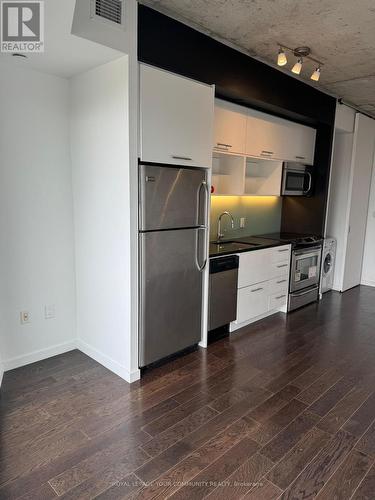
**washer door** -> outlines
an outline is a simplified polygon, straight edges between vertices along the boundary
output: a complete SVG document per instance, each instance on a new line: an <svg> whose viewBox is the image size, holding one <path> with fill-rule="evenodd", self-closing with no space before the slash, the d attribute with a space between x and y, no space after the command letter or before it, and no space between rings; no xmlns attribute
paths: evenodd
<svg viewBox="0 0 375 500"><path fill-rule="evenodd" d="M333 258L331 254L332 253L327 253L323 263L323 272L326 277L330 272L332 268L333 262Z"/></svg>

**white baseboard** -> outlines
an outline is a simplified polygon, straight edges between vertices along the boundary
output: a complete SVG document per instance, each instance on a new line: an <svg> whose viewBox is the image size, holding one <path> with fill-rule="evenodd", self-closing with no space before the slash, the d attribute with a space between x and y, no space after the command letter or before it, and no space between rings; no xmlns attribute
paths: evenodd
<svg viewBox="0 0 375 500"><path fill-rule="evenodd" d="M375 287L375 281L369 280L362 280L361 283L361 285L372 286L370 287Z"/></svg>
<svg viewBox="0 0 375 500"><path fill-rule="evenodd" d="M31 363L35 362L67 352L73 350L77 348L75 339L67 342L49 347L38 351L34 351L25 355L3 360L3 370L6 371L30 364Z"/></svg>
<svg viewBox="0 0 375 500"><path fill-rule="evenodd" d="M260 320L273 315L279 312L281 312L285 314L287 313L287 306L286 306L279 309L272 310L251 319L242 323L238 323L234 322L230 323L230 327L229 329L230 333L233 333L242 328Z"/></svg>
<svg viewBox="0 0 375 500"><path fill-rule="evenodd" d="M60 344L41 350L32 352L25 355L3 360L2 367L0 365L0 388L4 372L10 370L49 358L76 349L78 349L122 378L129 383L133 382L140 379L140 370L138 369L130 372L120 364L81 340L74 340L76 339Z"/></svg>
<svg viewBox="0 0 375 500"><path fill-rule="evenodd" d="M140 379L140 370L138 369L130 372L124 367L120 364L91 346L80 339L79 338L76 342L77 348L85 354L87 355L129 383L131 383L139 379Z"/></svg>

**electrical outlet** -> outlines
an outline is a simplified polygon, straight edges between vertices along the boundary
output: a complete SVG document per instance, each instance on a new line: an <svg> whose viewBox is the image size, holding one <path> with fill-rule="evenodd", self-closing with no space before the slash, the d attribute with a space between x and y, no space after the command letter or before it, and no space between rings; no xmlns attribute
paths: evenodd
<svg viewBox="0 0 375 500"><path fill-rule="evenodd" d="M45 305L44 311L44 315L45 319L51 319L55 318L56 314L55 308L55 304L51 304L49 305Z"/></svg>
<svg viewBox="0 0 375 500"><path fill-rule="evenodd" d="M21 324L27 324L31 322L31 317L29 312L27 311L21 311L20 314L20 320Z"/></svg>
<svg viewBox="0 0 375 500"><path fill-rule="evenodd" d="M245 217L241 217L240 220L240 228L245 228L246 224L246 219Z"/></svg>

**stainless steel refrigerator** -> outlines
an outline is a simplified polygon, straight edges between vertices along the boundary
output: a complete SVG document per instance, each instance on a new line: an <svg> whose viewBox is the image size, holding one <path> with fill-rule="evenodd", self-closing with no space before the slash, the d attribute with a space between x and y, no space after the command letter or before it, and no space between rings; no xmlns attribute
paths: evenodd
<svg viewBox="0 0 375 500"><path fill-rule="evenodd" d="M139 168L139 190L140 194L139 215L140 285L140 329L139 366L144 367L199 342L201 338L202 301L203 289L203 271L206 264L208 202L207 175L205 169L161 166L141 164Z"/></svg>

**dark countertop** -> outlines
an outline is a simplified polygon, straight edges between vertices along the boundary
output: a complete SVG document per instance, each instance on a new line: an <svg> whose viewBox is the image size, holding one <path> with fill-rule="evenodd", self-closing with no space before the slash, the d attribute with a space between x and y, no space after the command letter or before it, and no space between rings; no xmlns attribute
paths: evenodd
<svg viewBox="0 0 375 500"><path fill-rule="evenodd" d="M289 243L284 240L271 239L253 236L248 236L250 237L236 238L228 240L224 240L219 244L210 242L209 249L209 257L215 257L251 251L285 245Z"/></svg>

